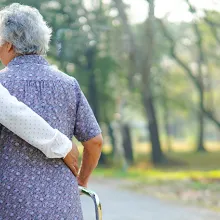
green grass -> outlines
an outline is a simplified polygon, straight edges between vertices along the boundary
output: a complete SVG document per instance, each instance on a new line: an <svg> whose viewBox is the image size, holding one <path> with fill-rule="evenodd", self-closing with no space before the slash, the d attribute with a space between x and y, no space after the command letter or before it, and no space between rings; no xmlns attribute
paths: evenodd
<svg viewBox="0 0 220 220"><path fill-rule="evenodd" d="M188 153L169 153L167 156L169 162L167 164L155 167L149 162L150 160L149 155L138 155L136 159L137 163L125 172L121 169L117 168L110 168L106 169L102 168L97 168L94 173L95 176L106 178L112 178L121 180L132 183L124 187L130 187L134 190L144 192L165 199L174 199L177 201L182 201L191 204L200 205L220 211L220 205L219 201L220 193L220 152L204 153ZM209 196L207 198L207 192Z"/></svg>
<svg viewBox="0 0 220 220"><path fill-rule="evenodd" d="M136 179L147 179L170 180L197 179L207 178L210 179L220 179L220 152L216 152L214 153L169 153L168 157L171 162L166 165L154 167L150 162L149 156L145 155L141 155L137 156L136 161L137 161L135 165L131 167L125 172L118 168L110 168L106 169L102 168L97 168L94 175L109 177Z"/></svg>
<svg viewBox="0 0 220 220"><path fill-rule="evenodd" d="M167 170L157 169L144 170L135 168L131 168L126 172L120 171L122 170L112 169L107 169L97 168L95 172L94 171L94 175L104 177L118 178L122 178L133 179L137 181L142 181L146 180L146 182L161 181L166 181L185 180L189 179L194 180L204 180L204 179L212 181L216 180L220 180L220 170L213 170L207 171L193 170L171 171Z"/></svg>
<svg viewBox="0 0 220 220"><path fill-rule="evenodd" d="M162 185L184 183L190 188L195 189L220 189L218 186L220 181L220 152L211 153L170 153L168 157L171 162L162 166L155 167L149 162L150 160L149 155L139 155L136 159L137 163L133 166L129 168L126 172L119 168L97 168L94 173L95 177L96 176L107 178L114 178L127 180L137 182L138 184L157 185Z"/></svg>
<svg viewBox="0 0 220 220"><path fill-rule="evenodd" d="M164 166L164 169L196 169L203 170L216 169L220 168L220 152L173 152L165 154L167 158L171 160L170 166L168 163L168 166ZM144 169L153 167L152 166L150 162L150 155L148 154L138 154L136 157L136 166L144 168ZM172 161L174 162L172 165Z"/></svg>

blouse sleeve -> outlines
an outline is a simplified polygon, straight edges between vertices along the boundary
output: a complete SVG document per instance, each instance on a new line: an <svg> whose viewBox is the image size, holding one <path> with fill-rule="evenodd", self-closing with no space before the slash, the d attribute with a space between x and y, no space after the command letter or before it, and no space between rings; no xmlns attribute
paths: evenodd
<svg viewBox="0 0 220 220"><path fill-rule="evenodd" d="M60 158L64 157L69 153L72 148L72 144L70 140L63 134L57 130L52 128L47 122L33 111L27 106L21 102L18 101L15 97L11 96L7 89L0 84L0 123L30 144L42 151L47 157L52 158Z"/></svg>
<svg viewBox="0 0 220 220"><path fill-rule="evenodd" d="M77 102L76 107L76 120L74 132L74 135L78 141L83 142L87 141L93 138L101 133L101 130L99 126L92 110L85 96L81 90L79 85L77 81L75 79L75 90L77 99L76 102Z"/></svg>

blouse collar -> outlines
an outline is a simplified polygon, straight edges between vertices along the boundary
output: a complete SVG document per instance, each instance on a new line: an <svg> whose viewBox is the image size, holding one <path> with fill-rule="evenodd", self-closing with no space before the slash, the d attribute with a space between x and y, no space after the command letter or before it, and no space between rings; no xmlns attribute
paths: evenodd
<svg viewBox="0 0 220 220"><path fill-rule="evenodd" d="M8 63L8 67L15 65L25 64L30 63L34 64L49 65L45 58L39 55L22 55L18 56L13 59Z"/></svg>

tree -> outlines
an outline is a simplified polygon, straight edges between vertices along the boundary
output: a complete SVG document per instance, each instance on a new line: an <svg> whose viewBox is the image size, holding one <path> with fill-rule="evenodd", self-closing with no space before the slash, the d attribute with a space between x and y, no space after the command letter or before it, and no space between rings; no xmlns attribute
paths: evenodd
<svg viewBox="0 0 220 220"><path fill-rule="evenodd" d="M145 111L147 122L148 120L148 130L150 134L150 139L152 146L152 161L156 164L161 164L164 160L164 156L161 147L159 137L158 125L156 113L154 103L154 97L153 95L150 81L152 73L152 69L154 60L155 44L154 40L155 24L155 20L154 9L155 5L153 0L148 0L149 8L148 17L145 22L145 31L143 35L145 40L146 37L148 41L144 42L142 40L142 50L139 48L137 48L137 44L135 41L135 37L131 28L128 22L127 16L125 11L125 7L122 0L114 0L115 5L118 10L126 35L128 36L130 49L129 54L129 59L132 66L132 72L128 75L131 77L137 72L141 72L142 79L141 88L142 100ZM143 58L138 66L138 53L142 54L140 55Z"/></svg>
<svg viewBox="0 0 220 220"><path fill-rule="evenodd" d="M198 117L198 128L199 128L197 144L197 151L205 151L204 144L204 130L205 126L204 117L206 117L214 123L219 128L219 121L215 117L213 113L206 107L205 102L205 91L204 78L208 76L204 71L204 66L208 66L208 62L205 53L204 46L204 37L200 29L199 19L192 21L192 28L194 32L196 39L195 45L197 46L193 51L191 46L192 53L197 52L196 58L198 59L192 60L197 63L197 72L191 68L189 63L182 58L180 54L178 54L177 47L177 39L176 41L169 32L164 22L164 21L158 19L161 29L165 36L168 40L170 44L170 54L173 59L180 65L191 80L195 87L198 93L199 97L199 103L198 108L196 108L197 113ZM196 15L196 8L192 6L188 0L186 2L188 3L190 12Z"/></svg>

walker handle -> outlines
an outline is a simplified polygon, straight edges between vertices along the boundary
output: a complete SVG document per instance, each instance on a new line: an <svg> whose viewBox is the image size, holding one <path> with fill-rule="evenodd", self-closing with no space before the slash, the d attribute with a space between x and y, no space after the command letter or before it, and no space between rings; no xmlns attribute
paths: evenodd
<svg viewBox="0 0 220 220"><path fill-rule="evenodd" d="M96 220L102 220L102 209L100 201L98 195L93 191L81 186L79 186L79 190L81 195L85 195L93 199L93 201L95 206Z"/></svg>

